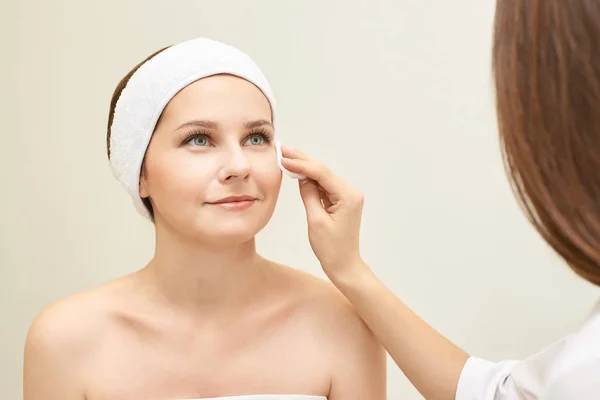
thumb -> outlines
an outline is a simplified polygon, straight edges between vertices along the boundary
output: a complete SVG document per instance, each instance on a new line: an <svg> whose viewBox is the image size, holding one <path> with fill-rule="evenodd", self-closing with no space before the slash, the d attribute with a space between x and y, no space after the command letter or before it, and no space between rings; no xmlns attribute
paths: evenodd
<svg viewBox="0 0 600 400"><path fill-rule="evenodd" d="M299 180L300 194L306 211L308 221L318 218L322 217L322 214L327 214L323 207L317 182L311 179L305 179Z"/></svg>

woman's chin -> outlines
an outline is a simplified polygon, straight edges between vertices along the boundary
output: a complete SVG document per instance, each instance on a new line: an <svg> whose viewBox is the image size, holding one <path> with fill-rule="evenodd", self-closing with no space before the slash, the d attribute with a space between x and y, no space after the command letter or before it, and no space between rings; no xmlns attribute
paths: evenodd
<svg viewBox="0 0 600 400"><path fill-rule="evenodd" d="M218 247L240 245L252 241L255 237L267 224L269 220L265 215L255 215L238 216L223 218L224 217L216 218L212 215L208 217L203 215L186 218L178 217L175 223L168 224L175 228L181 234L189 239L196 242ZM193 224L188 223L191 220L195 220Z"/></svg>
<svg viewBox="0 0 600 400"><path fill-rule="evenodd" d="M198 232L199 241L218 247L225 246L234 246L244 244L252 241L260 230L258 226L235 226L238 224L232 224L229 226L225 226L215 227L215 229L207 229L204 227L201 232Z"/></svg>

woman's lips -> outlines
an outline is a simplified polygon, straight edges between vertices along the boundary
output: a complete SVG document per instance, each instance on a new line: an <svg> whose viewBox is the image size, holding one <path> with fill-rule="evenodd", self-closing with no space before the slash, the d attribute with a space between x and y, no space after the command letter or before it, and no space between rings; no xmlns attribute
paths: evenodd
<svg viewBox="0 0 600 400"><path fill-rule="evenodd" d="M211 205L222 208L228 210L232 210L236 211L245 210L249 208L254 204L255 200L242 200L240 201L233 201L214 203L208 203Z"/></svg>
<svg viewBox="0 0 600 400"><path fill-rule="evenodd" d="M214 202L208 202L208 204L214 206L219 207L226 210L231 210L236 211L245 210L249 208L253 205L256 200L257 199L251 196L244 195L242 196L232 196L224 198Z"/></svg>

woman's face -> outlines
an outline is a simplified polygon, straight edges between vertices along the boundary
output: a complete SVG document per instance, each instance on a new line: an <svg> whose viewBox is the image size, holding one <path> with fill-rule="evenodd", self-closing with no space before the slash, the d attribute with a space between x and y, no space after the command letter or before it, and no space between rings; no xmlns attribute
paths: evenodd
<svg viewBox="0 0 600 400"><path fill-rule="evenodd" d="M245 80L229 75L217 75L194 82L178 93L166 107L154 133L146 155L140 186L140 195L151 199L157 228L167 227L200 240L217 244L230 243L240 243L252 239L269 221L273 213L280 188L282 173L277 164L270 104L267 99L257 87Z"/></svg>

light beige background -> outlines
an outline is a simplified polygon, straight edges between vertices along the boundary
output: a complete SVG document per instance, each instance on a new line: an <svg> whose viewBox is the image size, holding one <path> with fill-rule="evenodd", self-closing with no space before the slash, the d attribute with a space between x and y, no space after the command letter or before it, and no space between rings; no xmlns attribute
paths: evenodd
<svg viewBox="0 0 600 400"><path fill-rule="evenodd" d="M105 150L105 132L109 99L117 82L134 64L165 45L202 35L231 43L249 53L267 73L279 99L279 133L284 140L323 161L366 194L362 252L377 274L405 301L443 333L474 354L495 359L526 356L573 329L588 312L597 292L566 269L524 220L506 183L498 148L491 86L490 53L494 1L489 0L271 1L152 1L6 0L2 3L4 26L2 61L2 125L0 147L0 316L0 399L21 398L22 347L29 323L42 307L58 298L85 289L139 268L152 256L153 230L137 213L109 171ZM308 245L302 205L294 182L286 179L273 221L260 236L260 249L268 257L323 276ZM389 399L416 399L421 398L390 362Z"/></svg>

